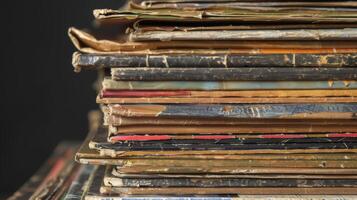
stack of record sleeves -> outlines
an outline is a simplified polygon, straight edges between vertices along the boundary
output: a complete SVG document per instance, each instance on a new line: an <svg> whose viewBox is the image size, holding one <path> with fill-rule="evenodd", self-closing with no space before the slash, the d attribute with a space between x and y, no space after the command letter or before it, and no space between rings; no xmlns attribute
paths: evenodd
<svg viewBox="0 0 357 200"><path fill-rule="evenodd" d="M225 198L240 195L348 195L357 194L357 28L357 1L242 1L154 0L130 1L124 10L94 10L97 26L107 30L114 26L116 30L104 34L88 33L75 28L69 28L69 35L78 50L73 56L73 64L76 71L91 69L104 69L106 74L97 100L104 114L103 126L90 136L76 157L80 163L107 165L94 172L93 185L97 189L86 195L92 197L149 197Z"/></svg>
<svg viewBox="0 0 357 200"><path fill-rule="evenodd" d="M75 28L69 28L69 35L78 52L73 54L73 64L76 71L93 69L104 70L105 74L97 99L103 113L103 125L92 131L76 155L77 161L83 164L102 166L92 168L82 197L86 199L238 199L357 199L357 57L357 1L251 0L131 0L122 10L94 10L97 31L89 33Z"/></svg>
<svg viewBox="0 0 357 200"><path fill-rule="evenodd" d="M52 154L38 171L19 189L12 196L7 199L10 200L35 200L49 199L53 200L58 199L62 199L70 193L72 194L79 193L81 197L82 192L81 190L73 188L73 183L78 175L83 173L86 168L88 173L93 171L95 167L90 165L82 166L77 163L72 159L79 145L78 142L68 141L64 141L59 144L54 150ZM69 200L68 198L65 199Z"/></svg>

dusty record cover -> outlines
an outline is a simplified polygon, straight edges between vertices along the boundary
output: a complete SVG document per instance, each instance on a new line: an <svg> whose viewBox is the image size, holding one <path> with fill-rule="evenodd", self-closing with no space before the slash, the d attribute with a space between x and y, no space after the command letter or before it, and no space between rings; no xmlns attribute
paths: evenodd
<svg viewBox="0 0 357 200"><path fill-rule="evenodd" d="M87 54L78 52L73 55L73 65L78 72L82 69L119 68L144 68L148 67L153 68L179 68L183 71L187 68L216 68L261 67L346 67L355 67L357 63L355 60L357 54L342 53L340 54L308 54L304 53L278 54L258 54L254 55L240 54L233 54L228 51L226 53L222 52L211 54L179 54L175 53L149 54L137 54L139 55L121 54L104 55L98 54ZM120 69L112 71L113 78L121 80L126 77L120 77Z"/></svg>
<svg viewBox="0 0 357 200"><path fill-rule="evenodd" d="M305 124L306 125L353 125L356 121L353 119L233 119L211 118L195 118L191 117L179 118L152 117L126 117L115 115L109 115L108 111L104 111L106 115L104 119L105 126L109 124L114 126L143 125L188 125L186 126L193 125L236 125L267 124L265 125L272 124L301 125Z"/></svg>
<svg viewBox="0 0 357 200"><path fill-rule="evenodd" d="M60 175L60 171L65 169L67 167L70 171L73 166L72 160L74 152L77 149L78 145L77 143L65 142L59 144L54 150L53 154L49 158L35 174L17 191L8 199L10 200L21 199L25 200L30 199L34 199L38 197L38 195L45 196L51 196L49 193L50 188L53 188L52 185L58 185L60 181L58 181Z"/></svg>
<svg viewBox="0 0 357 200"><path fill-rule="evenodd" d="M215 154L210 153L201 151L202 152L195 152L187 154L174 152L174 151L158 153L150 152L142 152L141 154L137 154L125 155L122 151L122 154L114 155L116 154L107 154L101 153L97 150L89 149L89 143L92 138L89 137L83 144L82 148L77 152L76 156L76 160L84 164L107 165L123 165L126 161L130 161L133 159L140 159L144 161L149 161L152 159L166 159L173 162L176 160L190 160L193 164L197 159L199 164L202 160L271 160L303 160L318 161L335 160L346 161L355 159L356 156L354 152L348 153L341 153L336 152L332 154L330 153L337 150L330 150L323 152L319 153L309 152L293 152L295 151L287 152L283 151L273 152L275 154L239 154L232 152L227 151L223 154L219 154L219 152L214 152ZM98 130L104 139L106 136L106 130L102 128ZM170 157L164 157L165 155ZM105 138L103 141L105 142Z"/></svg>
<svg viewBox="0 0 357 200"><path fill-rule="evenodd" d="M100 20L117 20L133 22L140 20L173 21L231 21L250 22L263 21L295 22L327 22L336 23L340 22L351 23L356 22L355 15L357 11L350 11L350 12L334 10L308 11L303 12L300 10L291 10L287 11L275 10L275 12L256 10L229 9L225 10L214 10L206 11L204 16L201 11L191 10L168 10L164 9L159 11L155 10L137 10L135 9L125 10L98 9L94 11L95 17Z"/></svg>
<svg viewBox="0 0 357 200"><path fill-rule="evenodd" d="M109 78L105 78L102 84L104 90L188 90L209 91L222 90L220 91L245 90L311 90L334 89L357 89L357 81L183 81L137 81L116 81Z"/></svg>
<svg viewBox="0 0 357 200"><path fill-rule="evenodd" d="M213 117L221 118L219 117L234 118L267 118L300 119L354 119L357 108L357 103L339 103L337 104L219 104L221 105L213 104L172 105L168 104L157 105L159 104L147 105L127 105L123 104L109 105L108 107L111 114L130 117L136 116L139 117Z"/></svg>
<svg viewBox="0 0 357 200"><path fill-rule="evenodd" d="M354 96L328 97L268 97L270 98L264 97L217 97L219 98L211 97L204 98L190 97L177 98L175 97L144 97L140 98L122 97L104 97L100 95L97 98L97 103L102 104L201 104L244 104L261 103L259 104L268 103L353 103L357 102L356 97ZM108 95L108 92L104 92L104 95Z"/></svg>
<svg viewBox="0 0 357 200"><path fill-rule="evenodd" d="M186 97L199 98L213 98L236 97L262 97L266 98L279 97L291 97L289 98L298 97L353 97L357 96L357 90L353 89L332 89L324 90L314 89L312 90L260 90L224 91L206 91L184 90L171 91L163 90L152 90L148 91L142 90L102 90L100 96L104 98L112 98L139 97L143 98L147 97L171 97L182 98Z"/></svg>
<svg viewBox="0 0 357 200"><path fill-rule="evenodd" d="M78 172L79 165L73 161L73 156L78 147L78 142L65 142L59 144L56 148L53 154L49 159L42 167L24 186L11 197L8 199L60 199L64 197L71 183Z"/></svg>
<svg viewBox="0 0 357 200"><path fill-rule="evenodd" d="M348 180L340 179L289 179L279 178L281 179L257 178L151 178L120 178L111 176L111 171L107 169L106 174L104 178L104 185L110 187L178 187L203 187L201 188L214 187L299 187L303 188L320 187L357 187L356 185L357 179L346 179Z"/></svg>
<svg viewBox="0 0 357 200"><path fill-rule="evenodd" d="M90 175L96 170L97 166L93 165L81 165L76 176L74 177L73 181L70 186L64 198L64 200L77 200L84 199L84 197L87 191L89 182Z"/></svg>
<svg viewBox="0 0 357 200"><path fill-rule="evenodd" d="M289 1L284 1L278 2L269 0L267 1L260 1L256 0L250 1L224 0L185 0L133 0L129 2L132 8L153 10L158 9L178 9L201 10L208 10L215 9L219 10L224 9L250 9L252 8L265 10L264 9L274 8L279 9L279 8L286 9L293 7L294 8L298 7L299 8L314 9L314 8L318 10L321 9L329 10L329 8L356 8L356 3L352 1L333 1L313 2L301 0Z"/></svg>
<svg viewBox="0 0 357 200"><path fill-rule="evenodd" d="M320 143L304 143L280 144L282 143L274 144L237 144L237 146L234 144L212 144L210 140L204 140L200 142L201 144L192 143L190 144L185 141L175 143L170 143L160 142L156 143L152 141L146 142L138 142L114 144L107 142L107 133L106 129L101 129L89 143L90 147L99 151L101 156L116 157L118 158L148 156L170 155L171 156L194 155L217 155L233 155L252 154L250 155L259 154L272 154L317 153L339 153L346 152L355 153L354 142ZM313 146L318 145L314 148L310 148L306 149L307 146ZM354 138L350 138L346 140L354 141ZM184 151L176 151L179 149Z"/></svg>
<svg viewBox="0 0 357 200"><path fill-rule="evenodd" d="M328 80L332 81L337 80L357 80L357 68L324 68L320 67L316 68L284 68L280 67L278 68L270 67L266 68L250 67L245 67L243 68L184 68L186 69L174 68L113 68L111 73L114 80L133 81L212 81L315 81Z"/></svg>
<svg viewBox="0 0 357 200"><path fill-rule="evenodd" d="M128 41L125 33L121 33L104 38L96 35L85 32L73 27L68 30L69 37L76 48L83 53L90 53L111 55L114 54L138 55L147 54L165 54L169 53L182 54L237 54L249 54L253 55L260 54L293 54L297 53L312 54L322 54L345 53L355 54L357 51L357 42L352 40L348 41L241 41L237 42L227 41L210 41L208 44L207 41L156 41L134 42ZM114 40L111 38L121 38L121 40ZM127 27L123 27L124 31ZM109 19L110 21L114 19Z"/></svg>
<svg viewBox="0 0 357 200"><path fill-rule="evenodd" d="M106 90L101 91L97 98L97 103L108 104L123 104L128 103L132 104L135 103L140 104L152 103L150 104L158 103L165 104L163 103L178 104L197 104L208 103L212 104L235 103L265 103L263 104L272 103L340 103L355 102L356 97L357 95L354 89L345 90L341 89L315 90L317 89L307 90L264 90L216 91L201 91L179 90L147 90L149 91L141 90Z"/></svg>
<svg viewBox="0 0 357 200"><path fill-rule="evenodd" d="M120 135L143 135L147 134L154 135L193 135L197 134L204 135L231 134L241 134L245 135L250 134L279 134L283 133L287 134L310 133L324 133L328 132L333 133L346 133L351 132L356 130L356 125L283 125L285 124L271 125L267 126L266 124L256 124L254 125L241 125L233 126L223 125L189 126L131 126L109 127L109 136Z"/></svg>
<svg viewBox="0 0 357 200"><path fill-rule="evenodd" d="M208 41L214 40L217 41L223 40L232 41L242 41L240 40L248 41L255 40L253 41L266 40L305 40L325 40L329 41L330 40L334 41L343 40L357 40L357 28L347 28L335 29L307 29L271 30L227 30L223 31L217 30L211 30L188 32L172 31L174 32L160 31L133 32L129 36L130 41L169 41L173 40L180 41L201 41L199 40Z"/></svg>
<svg viewBox="0 0 357 200"><path fill-rule="evenodd" d="M90 185L86 194L85 199L93 200L106 199L116 199L120 200L125 199L131 200L158 199L181 200L181 199L198 200L213 200L217 199L228 200L250 200L272 198L280 200L293 200L297 199L302 200L308 199L319 200L325 199L326 200L340 198L348 199L352 199L356 196L350 195L287 195L276 195L272 196L260 195L241 195L236 193L232 195L202 194L207 192L206 191L199 194L189 195L185 191L185 194L171 194L173 193L167 195L163 194L149 194L149 196L141 195L133 195L129 192L131 194L120 193L120 194L115 191L120 190L130 191L131 189L136 190L133 188L127 188L128 190L124 189L126 188L104 186L105 168L100 166L96 172L91 174L90 181ZM152 190L149 188L145 189L148 190ZM141 190L139 188L135 188L138 190ZM245 191L251 190L250 188ZM179 188L173 188L175 190ZM317 189L311 189L313 191ZM141 188L144 190L145 188Z"/></svg>
<svg viewBox="0 0 357 200"><path fill-rule="evenodd" d="M330 141L335 141L341 139L342 142L346 138L353 138L357 137L357 134L353 133L333 133L329 134L271 134L243 135L245 134L239 135L226 134L212 135L201 135L197 134L189 135L154 135L156 134L150 135L110 135L107 140L112 143L117 143L131 141L160 141L183 140L215 140L236 139L242 140L251 139L280 139L281 141L285 141L289 139L315 138L318 138L328 140L329 137L334 139Z"/></svg>

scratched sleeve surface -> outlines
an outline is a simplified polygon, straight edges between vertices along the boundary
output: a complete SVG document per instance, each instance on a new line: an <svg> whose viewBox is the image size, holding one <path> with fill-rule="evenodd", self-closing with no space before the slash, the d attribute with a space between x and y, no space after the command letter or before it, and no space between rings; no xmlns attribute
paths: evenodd
<svg viewBox="0 0 357 200"><path fill-rule="evenodd" d="M243 140L237 139L215 140L205 140L201 141L197 140L180 140L158 141L140 141L122 142L114 144L107 141L105 135L101 134L97 134L92 140L89 146L94 149L109 149L117 151L140 151L181 150L237 150L241 149L246 150L253 149L302 149L306 148L313 149L311 148L320 149L352 149L357 147L357 142L356 138L316 138L294 139L249 139Z"/></svg>
<svg viewBox="0 0 357 200"><path fill-rule="evenodd" d="M356 60L356 54L340 53L342 54L306 54L302 53L290 54L258 54L254 55L240 54L197 54L179 54L149 55L151 54L137 55L114 54L110 55L90 54L79 53L74 55L73 65L85 69L113 68L118 67L124 67L139 68L143 67L162 68L223 68L246 67L298 67L353 67L357 65Z"/></svg>
<svg viewBox="0 0 357 200"><path fill-rule="evenodd" d="M271 89L269 90L298 89L357 89L357 81L144 81L116 81L106 77L102 83L103 89L110 90L205 90L209 91L214 90L260 90Z"/></svg>
<svg viewBox="0 0 357 200"><path fill-rule="evenodd" d="M113 105L109 105L110 113L125 116L148 116L163 117L165 116L170 117L174 116L189 117L217 117L240 118L310 118L333 119L344 118L355 119L356 117L357 103L347 103L343 104L262 104L229 104L223 105L210 104L174 105L167 104L157 105L121 105L117 104Z"/></svg>
<svg viewBox="0 0 357 200"><path fill-rule="evenodd" d="M194 65L191 66L194 68L186 68L184 69L178 68L116 68L112 69L112 77L114 80L131 81L205 81L316 81L353 80L357 80L357 68L320 68L322 67L314 68L275 68L269 67L259 68L255 67L239 68L198 68Z"/></svg>

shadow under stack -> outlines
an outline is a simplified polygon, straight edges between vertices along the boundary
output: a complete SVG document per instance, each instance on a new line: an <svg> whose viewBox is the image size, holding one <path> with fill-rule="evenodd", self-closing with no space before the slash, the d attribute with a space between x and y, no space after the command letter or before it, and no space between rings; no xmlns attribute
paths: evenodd
<svg viewBox="0 0 357 200"><path fill-rule="evenodd" d="M69 28L69 36L78 50L73 56L73 64L76 71L91 69L104 69L106 74L97 100L104 114L103 126L93 130L75 157L80 163L100 166L91 168L83 198L88 199L232 199L335 199L339 198L357 199L357 74L357 1L313 1L297 0L293 1L195 0L174 0L168 1L132 0L123 10L94 10L96 21L100 27L120 27L120 31L97 35L74 28Z"/></svg>

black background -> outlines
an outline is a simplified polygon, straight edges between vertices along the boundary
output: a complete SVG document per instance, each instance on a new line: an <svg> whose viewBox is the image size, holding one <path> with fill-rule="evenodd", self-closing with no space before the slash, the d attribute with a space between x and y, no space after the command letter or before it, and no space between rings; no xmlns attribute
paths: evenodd
<svg viewBox="0 0 357 200"><path fill-rule="evenodd" d="M1 39L1 61L0 65L1 73L0 81L1 89L0 97L1 101L0 146L1 150L0 193L2 198L18 189L40 166L51 153L56 144L63 140L83 140L88 130L87 115L88 110L97 108L95 101L96 94L92 88L92 84L96 78L96 72L85 72L78 74L74 73L71 64L71 55L75 50L67 36L67 30L69 26L84 27L89 27L93 18L92 10L96 8L118 8L124 1L117 0L35 0L33 1L18 1L2 2L0 11L2 16L0 25Z"/></svg>

